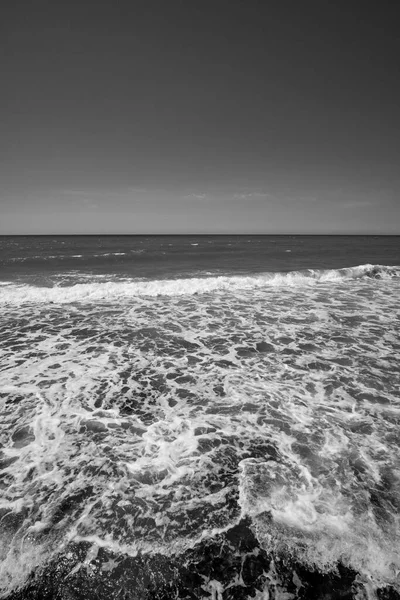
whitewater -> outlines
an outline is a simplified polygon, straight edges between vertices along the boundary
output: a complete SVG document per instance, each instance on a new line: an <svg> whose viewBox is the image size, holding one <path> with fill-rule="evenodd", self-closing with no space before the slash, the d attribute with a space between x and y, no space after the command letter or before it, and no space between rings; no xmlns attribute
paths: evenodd
<svg viewBox="0 0 400 600"><path fill-rule="evenodd" d="M261 288L271 286L303 286L326 282L338 282L349 279L367 278L382 279L389 279L400 276L400 267L367 264L354 267L335 270L309 270L301 272L277 273L267 273L254 276L226 276L146 281L123 281L99 283L80 283L68 287L57 285L51 288L23 285L14 285L10 282L1 282L8 288L1 290L0 303L50 302L61 303L67 303L77 301L91 301L134 297L135 296L180 296L198 294L217 291L230 291Z"/></svg>
<svg viewBox="0 0 400 600"><path fill-rule="evenodd" d="M399 241L391 238L344 238L262 237L185 236L141 238L3 238L0 307L0 597L9 600L30 598L137 599L197 598L202 599L400 598L400 305Z"/></svg>

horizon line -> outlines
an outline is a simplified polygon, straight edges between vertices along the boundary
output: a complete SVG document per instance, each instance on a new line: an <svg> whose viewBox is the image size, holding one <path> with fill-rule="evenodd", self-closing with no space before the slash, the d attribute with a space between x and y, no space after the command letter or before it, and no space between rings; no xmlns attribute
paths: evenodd
<svg viewBox="0 0 400 600"><path fill-rule="evenodd" d="M153 233L146 232L142 233L125 233L121 232L107 233L102 232L80 233L53 233L0 233L0 237L43 237L47 236L58 237L78 237L101 236L142 236L146 237L169 236L259 236L332 236L343 237L347 236L352 237L360 236L388 237L393 237L400 236L400 233L379 233L373 232L339 233L335 232L323 233L303 233L289 232L283 233L281 232L277 233L255 232L248 233L244 232L214 232L210 233L200 232L193 232L181 233L183 232Z"/></svg>

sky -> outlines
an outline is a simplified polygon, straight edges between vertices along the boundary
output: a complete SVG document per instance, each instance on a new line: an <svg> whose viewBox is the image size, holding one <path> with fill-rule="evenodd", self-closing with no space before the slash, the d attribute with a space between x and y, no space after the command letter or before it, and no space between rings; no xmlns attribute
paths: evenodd
<svg viewBox="0 0 400 600"><path fill-rule="evenodd" d="M125 233L345 233L400 234L400 37L394 2L247 0L141 0L52 2L4 0L0 29L0 234Z"/></svg>

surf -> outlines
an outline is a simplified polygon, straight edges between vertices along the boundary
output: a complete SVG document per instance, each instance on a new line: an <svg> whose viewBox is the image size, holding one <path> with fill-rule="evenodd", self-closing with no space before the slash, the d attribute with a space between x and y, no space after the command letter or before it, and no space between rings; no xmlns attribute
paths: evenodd
<svg viewBox="0 0 400 600"><path fill-rule="evenodd" d="M21 283L3 282L0 291L0 304L19 304L33 302L37 303L50 302L61 304L76 302L89 302L104 301L121 298L142 297L173 296L187 296L211 293L221 291L235 291L273 287L296 287L313 286L324 283L337 283L360 279L389 280L400 277L400 266L390 266L366 264L347 268L322 270L318 269L309 269L301 271L279 272L268 272L256 275L236 276L223 275L219 276L167 279L163 280L139 280L135 279L120 281L81 283L69 286L54 285L53 287L42 287Z"/></svg>

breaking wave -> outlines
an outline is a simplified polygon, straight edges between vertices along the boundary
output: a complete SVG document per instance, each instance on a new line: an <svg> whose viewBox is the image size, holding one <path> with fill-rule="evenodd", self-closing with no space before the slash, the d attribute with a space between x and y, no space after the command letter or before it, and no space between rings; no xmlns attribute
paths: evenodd
<svg viewBox="0 0 400 600"><path fill-rule="evenodd" d="M122 589L133 600L179 598L302 600L309 598L396 599L400 592L400 415L399 374L400 354L399 267L365 265L346 269L236 276L170 279L153 281L71 271L49 276L50 288L6 282L1 286L0 337L0 597L15 600L31 598L91 598L119 600Z"/></svg>
<svg viewBox="0 0 400 600"><path fill-rule="evenodd" d="M196 278L155 280L141 280L137 279L99 283L80 283L65 288L58 285L51 287L39 287L23 284L12 284L8 282L3 282L0 297L0 303L50 302L61 303L69 303L79 301L94 301L107 300L113 298L126 298L138 296L188 296L197 294L210 293L221 290L226 291L253 289L267 287L314 285L320 283L339 282L350 280L366 278L379 279L390 279L400 277L400 266L390 266L366 264L347 268L326 270L312 269L282 273L265 273L257 275L241 276L224 276Z"/></svg>

